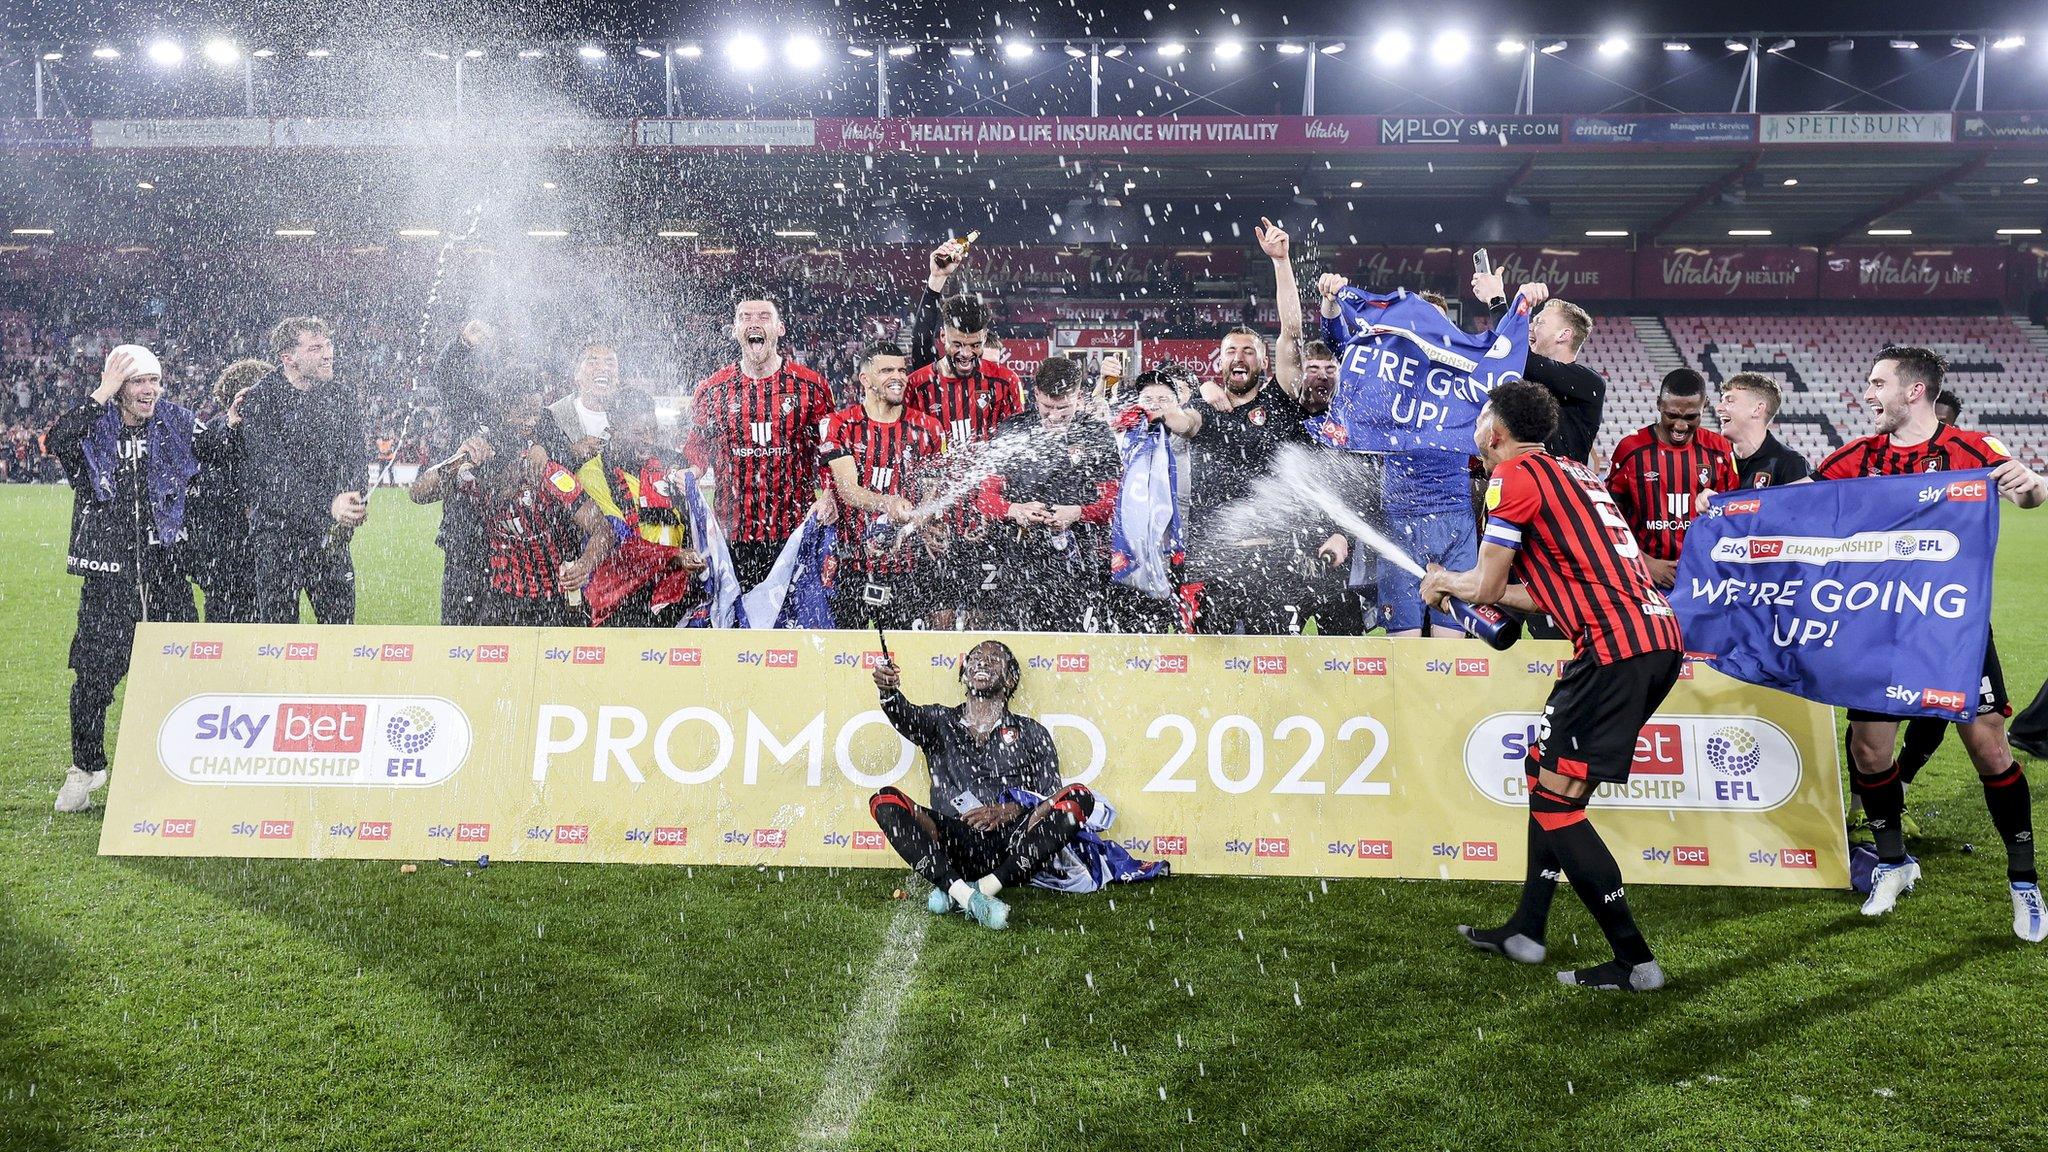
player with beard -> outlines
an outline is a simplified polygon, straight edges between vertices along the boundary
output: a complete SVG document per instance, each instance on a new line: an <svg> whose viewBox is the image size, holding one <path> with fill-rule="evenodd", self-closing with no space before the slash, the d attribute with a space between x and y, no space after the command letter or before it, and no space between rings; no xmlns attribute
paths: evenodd
<svg viewBox="0 0 2048 1152"><path fill-rule="evenodd" d="M822 376L783 357L779 345L786 331L776 302L763 292L752 292L736 302L731 332L739 347L739 358L699 384L693 396L686 455L699 474L713 478L715 512L726 533L736 574L743 588L753 588L767 576L785 543L814 506L829 517L833 505L820 489L818 449L825 422L832 414L831 393Z"/></svg>
<svg viewBox="0 0 2048 1152"><path fill-rule="evenodd" d="M1924 348L1895 346L1882 349L1870 373L1863 403L1873 418L1874 434L1852 441L1826 458L1814 472L1815 481L1986 468L2001 497L2026 510L2048 503L2048 481L2011 457L1997 439L1940 423L1933 407L1947 366L1942 357ZM1989 814L2006 848L2015 935L2033 943L2048 938L2048 907L2044 907L2036 872L2029 786L2006 740L2006 719L2011 709L1994 643L1987 637L1982 689L1975 719L1956 729L1980 777ZM1900 725L1894 716L1850 708L1851 786L1861 800L1879 859L1862 912L1869 917L1887 914L1920 877L1919 863L1905 852L1903 818L1906 790L1893 756Z"/></svg>
<svg viewBox="0 0 2048 1152"><path fill-rule="evenodd" d="M879 342L862 348L857 363L864 399L832 415L820 447L838 500L844 505L832 613L841 628L858 628L870 621L889 628L923 627L936 601L923 583L932 566L921 536L898 529L913 522L913 499L925 474L945 450L945 434L934 419L904 403L906 371L904 351L893 343Z"/></svg>
<svg viewBox="0 0 2048 1152"><path fill-rule="evenodd" d="M1781 390L1772 378L1752 371L1733 374L1723 384L1715 407L1723 435L1731 442L1735 455L1738 483L1742 488L1762 488L1793 483L1810 475L1808 461L1777 439L1771 429L1781 403Z"/></svg>
<svg viewBox="0 0 2048 1152"><path fill-rule="evenodd" d="M952 275L960 269L966 253L962 242L950 239L930 253L928 279L913 312L905 404L934 418L946 433L950 469L973 470L999 425L1025 411L1022 383L1013 371L990 359L989 309L976 295L944 296ZM996 528L967 501L951 517L952 538L941 555L932 557L926 574L935 627L952 627L957 609L964 612L968 626L983 627L1002 606L997 599L1000 580L992 533Z"/></svg>
<svg viewBox="0 0 2048 1152"><path fill-rule="evenodd" d="M1101 631L1106 625L1109 533L1121 477L1121 459L1112 430L1085 409L1084 366L1068 357L1050 357L1040 364L1033 381L1033 410L1004 423L999 436L1017 447L981 484L974 501L998 532L999 617L1007 628L1028 631Z"/></svg>
<svg viewBox="0 0 2048 1152"><path fill-rule="evenodd" d="M998 931L1007 927L1009 907L996 896L1005 887L1023 885L1072 843L1095 810L1096 798L1085 785L1060 786L1058 753L1048 730L1037 721L1009 710L1022 673L1017 659L1006 645L992 639L976 645L961 659L959 676L967 698L959 707L911 704L900 691L900 673L893 661L877 665L873 673L885 715L900 734L924 752L931 778L930 806L919 805L900 789L886 786L870 799L871 815L900 856L934 886L927 907L937 916L960 910L981 926ZM1015 788L1047 798L1033 807L1001 799Z"/></svg>
<svg viewBox="0 0 2048 1152"><path fill-rule="evenodd" d="M1421 584L1421 595L1440 610L1448 597L1551 614L1573 642L1573 657L1551 691L1526 767L1529 807L1527 872L1519 906L1505 925L1495 929L1458 928L1468 944L1531 965L1545 960L1548 911L1561 871L1598 924L1615 954L1614 961L1557 975L1564 984L1607 990L1652 991L1666 981L1631 913L1616 861L1587 816L1593 792L1601 783L1625 784L1632 770L1638 734L1678 680L1684 650L1674 610L1652 584L1635 542L1596 476L1576 461L1559 460L1542 447L1555 430L1557 404L1547 391L1527 380L1496 386L1476 425L1475 442L1490 473L1487 528L1476 567L1457 573L1433 566Z"/></svg>
<svg viewBox="0 0 2048 1152"><path fill-rule="evenodd" d="M608 426L606 409L620 378L620 360L616 349L601 341L586 341L580 350L573 376L574 391L558 400L547 409L563 437L567 440L569 459L562 462L572 468L578 467L601 450Z"/></svg>
<svg viewBox="0 0 2048 1152"><path fill-rule="evenodd" d="M1705 379L1693 369L1681 368L1666 374L1657 393L1658 421L1623 438L1614 451L1606 486L1644 551L1644 561L1659 589L1672 588L1682 544L1703 495L1731 490L1738 484L1733 445L1721 434L1699 426L1705 405Z"/></svg>
<svg viewBox="0 0 2048 1152"><path fill-rule="evenodd" d="M1195 630L1206 633L1285 634L1297 625L1305 591L1298 580L1276 579L1277 574L1293 570L1298 561L1294 540L1283 528L1249 535L1226 524L1221 510L1247 496L1256 481L1267 474L1282 444L1307 443L1302 410L1291 391L1267 376L1264 340L1249 328L1239 327L1223 336L1217 355L1219 380L1184 408L1162 414L1162 423L1190 442L1193 471L1188 530L1188 587L1196 601Z"/></svg>
<svg viewBox="0 0 2048 1152"><path fill-rule="evenodd" d="M251 388L243 402L240 434L244 452L245 488L252 505L253 619L266 623L298 623L303 592L320 624L353 624L356 604L355 575L349 548L350 535L367 520L365 445L360 402L353 389L335 383L335 347L330 327L317 317L294 317L281 321L270 333L270 349L280 371Z"/></svg>

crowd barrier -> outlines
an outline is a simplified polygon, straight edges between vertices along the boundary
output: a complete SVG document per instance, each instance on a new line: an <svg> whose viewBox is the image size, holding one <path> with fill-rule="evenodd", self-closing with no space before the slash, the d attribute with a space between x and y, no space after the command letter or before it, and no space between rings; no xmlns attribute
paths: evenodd
<svg viewBox="0 0 2048 1152"><path fill-rule="evenodd" d="M508 860L902 868L867 815L869 794L889 783L926 796L924 761L883 718L869 673L880 653L873 633L480 629L144 624L135 645L100 852L115 855ZM1025 669L1014 709L1047 724L1058 744L1063 777L1097 788L1120 812L1111 834L1134 853L1194 874L1520 879L1527 833L1522 760L1568 645L1528 641L1503 654L1466 642L1369 639L1006 634ZM1848 878L1832 710L1693 666L1639 738L1633 779L1599 794L1594 813L1629 882L1841 888ZM889 638L913 702L959 702L958 659L976 636L909 631Z"/></svg>

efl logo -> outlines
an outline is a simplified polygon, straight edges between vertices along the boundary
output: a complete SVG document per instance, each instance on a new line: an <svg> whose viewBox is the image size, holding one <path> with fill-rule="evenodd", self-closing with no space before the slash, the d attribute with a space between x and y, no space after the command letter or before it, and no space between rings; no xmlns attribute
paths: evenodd
<svg viewBox="0 0 2048 1152"><path fill-rule="evenodd" d="M1499 857L1498 846L1496 842L1474 842L1468 841L1463 843L1462 858L1468 861L1498 861Z"/></svg>
<svg viewBox="0 0 2048 1152"><path fill-rule="evenodd" d="M1490 660L1486 658L1459 658L1455 661L1454 674L1461 677L1468 676L1490 676Z"/></svg>
<svg viewBox="0 0 2048 1152"><path fill-rule="evenodd" d="M1675 866L1709 866L1709 849L1704 846L1687 846L1679 845L1672 848L1672 861Z"/></svg>
<svg viewBox="0 0 2048 1152"><path fill-rule="evenodd" d="M1255 838L1254 848L1255 856L1265 858L1283 858L1289 856L1289 842L1288 838L1264 837Z"/></svg>
<svg viewBox="0 0 2048 1152"><path fill-rule="evenodd" d="M223 658L223 643L218 641L196 641L191 644L189 652L189 658L195 660L218 660Z"/></svg>
<svg viewBox="0 0 2048 1152"><path fill-rule="evenodd" d="M279 708L274 750L278 752L323 753L362 752L367 709L365 705L345 704L284 704Z"/></svg>
<svg viewBox="0 0 2048 1152"><path fill-rule="evenodd" d="M264 820L259 823L258 838L266 840L287 840L292 838L294 834L294 822L289 820Z"/></svg>
<svg viewBox="0 0 2048 1152"><path fill-rule="evenodd" d="M1953 482L1947 486L1946 497L1950 502L1984 502L1988 496L1988 486L1985 480L1977 480Z"/></svg>
<svg viewBox="0 0 2048 1152"><path fill-rule="evenodd" d="M1781 556L1784 549L1784 541L1780 539L1755 539L1750 542L1749 556L1753 559L1773 559Z"/></svg>
<svg viewBox="0 0 2048 1152"><path fill-rule="evenodd" d="M359 842L371 841L380 842L391 841L393 825L388 821L363 821L358 824L355 838Z"/></svg>
<svg viewBox="0 0 2048 1152"><path fill-rule="evenodd" d="M1352 660L1352 671L1355 676L1386 676L1388 666L1387 659L1383 657L1359 657Z"/></svg>
<svg viewBox="0 0 2048 1152"><path fill-rule="evenodd" d="M697 667L702 665L702 653L700 648L671 648L667 664L672 667Z"/></svg>
<svg viewBox="0 0 2048 1152"><path fill-rule="evenodd" d="M1189 670L1189 657L1184 654L1161 654L1157 657L1156 668L1157 673L1167 673L1184 674Z"/></svg>
<svg viewBox="0 0 2048 1152"><path fill-rule="evenodd" d="M1798 849L1788 848L1780 850L1780 865L1785 868L1810 869L1817 869L1817 854L1815 850L1803 848Z"/></svg>
<svg viewBox="0 0 2048 1152"><path fill-rule="evenodd" d="M796 650L769 650L764 653L763 667L772 668L798 668L798 654Z"/></svg>
<svg viewBox="0 0 2048 1152"><path fill-rule="evenodd" d="M576 645L572 652L572 663L576 665L600 665L605 662L606 650L603 646L595 645Z"/></svg>
<svg viewBox="0 0 2048 1152"><path fill-rule="evenodd" d="M652 844L657 847L681 847L687 845L687 827L670 827L656 827L653 831Z"/></svg>
<svg viewBox="0 0 2048 1152"><path fill-rule="evenodd" d="M589 843L589 829L587 825L578 824L574 825L555 825L553 839L556 844L585 845Z"/></svg>
<svg viewBox="0 0 2048 1152"><path fill-rule="evenodd" d="M490 825L486 823L458 823L456 838L457 842L472 843L480 843L487 842L490 838Z"/></svg>
<svg viewBox="0 0 2048 1152"><path fill-rule="evenodd" d="M475 650L474 661L480 663L507 663L509 659L509 645L499 644L479 644Z"/></svg>
<svg viewBox="0 0 2048 1152"><path fill-rule="evenodd" d="M1253 658L1253 673L1258 674L1267 674L1272 675L1283 674L1287 673L1287 657L1283 655L1260 655Z"/></svg>
<svg viewBox="0 0 2048 1152"><path fill-rule="evenodd" d="M1392 860L1394 855L1392 842L1388 840L1358 840L1356 846L1356 855L1357 859Z"/></svg>
<svg viewBox="0 0 2048 1152"><path fill-rule="evenodd" d="M284 658L289 661L304 661L317 659L318 653L318 643L306 642L295 642L286 644Z"/></svg>
<svg viewBox="0 0 2048 1152"><path fill-rule="evenodd" d="M879 831L855 831L852 836L852 847L856 850L880 850L885 847L886 842L883 834Z"/></svg>
<svg viewBox="0 0 2048 1152"><path fill-rule="evenodd" d="M786 829L757 829L755 833L755 843L757 847L779 849L785 847L786 841Z"/></svg>
<svg viewBox="0 0 2048 1152"><path fill-rule="evenodd" d="M1923 705L1928 708L1951 711L1960 711L1965 705L1965 696L1963 692L1949 691L1932 688L1923 690Z"/></svg>
<svg viewBox="0 0 2048 1152"><path fill-rule="evenodd" d="M160 836L168 838L193 838L196 834L196 820L189 818L183 819L166 819L162 823Z"/></svg>
<svg viewBox="0 0 2048 1152"><path fill-rule="evenodd" d="M1188 849L1188 841L1186 835L1159 835L1154 837L1154 849L1160 856L1186 856Z"/></svg>
<svg viewBox="0 0 2048 1152"><path fill-rule="evenodd" d="M1651 776L1684 776L1683 735L1679 725L1668 723L1652 723L1644 726L1638 734L1631 770L1632 774Z"/></svg>
<svg viewBox="0 0 2048 1152"><path fill-rule="evenodd" d="M1088 653L1061 653L1056 656L1055 665L1055 671L1063 673L1087 673L1090 669L1090 659Z"/></svg>
<svg viewBox="0 0 2048 1152"><path fill-rule="evenodd" d="M414 650L412 644L386 644L381 647L379 656L380 662L395 663L408 663L412 661Z"/></svg>
<svg viewBox="0 0 2048 1152"><path fill-rule="evenodd" d="M1724 515L1732 515L1756 512L1760 510L1761 500L1752 498L1729 501L1723 504L1719 505Z"/></svg>

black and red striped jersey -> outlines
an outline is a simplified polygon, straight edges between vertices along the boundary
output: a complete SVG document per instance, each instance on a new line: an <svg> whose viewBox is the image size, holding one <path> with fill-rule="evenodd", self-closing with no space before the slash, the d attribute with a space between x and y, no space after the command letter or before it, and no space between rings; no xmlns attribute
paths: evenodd
<svg viewBox="0 0 2048 1152"><path fill-rule="evenodd" d="M1621 440L1614 452L1606 487L1646 555L1662 560L1677 561L1702 491L1727 492L1740 484L1731 441L1712 429L1696 429L1685 445L1673 447L1658 440L1653 426L1642 428Z"/></svg>
<svg viewBox="0 0 2048 1152"><path fill-rule="evenodd" d="M874 493L901 496L915 503L923 497L916 483L928 471L929 465L945 451L946 439L942 427L927 414L908 406L892 421L876 421L861 404L854 404L831 415L819 449L829 471L832 460L851 457L860 486ZM877 514L841 500L842 522L839 538L842 562L854 570L873 573L909 571L914 565L915 548L896 548L892 532L873 542L867 536Z"/></svg>
<svg viewBox="0 0 2048 1152"><path fill-rule="evenodd" d="M1824 480L1995 467L2009 458L2009 451L1996 437L1939 423L1934 434L1924 442L1908 446L1895 445L1887 433L1855 439L1826 457L1814 473L1815 480Z"/></svg>
<svg viewBox="0 0 2048 1152"><path fill-rule="evenodd" d="M1584 465L1536 450L1495 468L1486 495L1488 519L1483 541L1516 551L1513 572L1539 607L1552 616L1574 644L1575 655L1606 664L1657 651L1682 651L1681 632L1671 606L1653 584L1638 545L1610 494Z"/></svg>
<svg viewBox="0 0 2048 1152"><path fill-rule="evenodd" d="M963 377L942 376L938 369L947 362L942 359L921 367L908 376L905 393L906 406L921 410L942 425L949 443L957 447L989 439L1001 422L1024 411L1023 387L1018 377L1009 368L983 359L974 373Z"/></svg>
<svg viewBox="0 0 2048 1152"><path fill-rule="evenodd" d="M731 541L744 543L785 541L803 520L820 484L818 448L824 425L833 410L828 386L816 372L786 360L779 371L763 378L746 377L736 364L727 365L698 385L691 406L692 424L685 447L691 464L714 474L715 512Z"/></svg>

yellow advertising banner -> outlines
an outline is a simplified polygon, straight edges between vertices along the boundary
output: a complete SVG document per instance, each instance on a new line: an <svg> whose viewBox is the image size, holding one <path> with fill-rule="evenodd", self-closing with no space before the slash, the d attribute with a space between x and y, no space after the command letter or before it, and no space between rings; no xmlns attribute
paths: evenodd
<svg viewBox="0 0 2048 1152"><path fill-rule="evenodd" d="M867 632L538 630L146 624L137 635L100 852L115 855L338 857L901 867L868 816L868 796L892 783L923 800L930 786L921 756L889 727L870 677L878 642ZM1526 850L1523 758L1567 645L1528 641L1503 654L1470 643L1370 638L1004 635L1025 667L1014 710L1041 720L1056 738L1064 779L1088 783L1119 811L1110 838L1188 873L1520 879ZM1629 882L1845 887L1848 870L1831 710L1730 680L1700 665L1689 672L1640 736L1631 780L1601 789L1593 808ZM959 703L958 659L976 636L908 631L890 638L911 701Z"/></svg>

